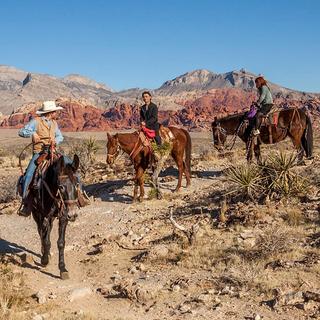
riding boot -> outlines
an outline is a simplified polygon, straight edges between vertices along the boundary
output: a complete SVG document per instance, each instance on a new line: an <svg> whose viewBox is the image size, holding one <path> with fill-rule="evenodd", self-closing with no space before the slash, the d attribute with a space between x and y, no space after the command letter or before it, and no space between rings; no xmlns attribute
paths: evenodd
<svg viewBox="0 0 320 320"><path fill-rule="evenodd" d="M22 201L20 208L18 210L18 215L21 216L26 217L30 216L30 215L32 211L32 197L29 192L26 198L23 198Z"/></svg>
<svg viewBox="0 0 320 320"><path fill-rule="evenodd" d="M161 146L162 142L161 138L159 134L159 131L156 131L156 133L155 140L158 146Z"/></svg>
<svg viewBox="0 0 320 320"><path fill-rule="evenodd" d="M259 130L261 125L262 119L261 121L262 114L259 110L256 115L255 123L254 126L254 130L252 132L253 136L256 136L260 134L260 130Z"/></svg>

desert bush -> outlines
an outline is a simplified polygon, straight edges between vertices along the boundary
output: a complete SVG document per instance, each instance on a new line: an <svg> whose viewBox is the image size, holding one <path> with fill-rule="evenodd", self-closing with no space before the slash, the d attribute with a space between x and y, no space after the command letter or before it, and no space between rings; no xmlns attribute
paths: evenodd
<svg viewBox="0 0 320 320"><path fill-rule="evenodd" d="M248 260L267 259L273 256L291 251L298 242L300 237L299 233L298 233L296 228L287 227L283 226L280 228L276 226L269 226L263 233L258 236L256 244L251 251L244 253L245 258Z"/></svg>
<svg viewBox="0 0 320 320"><path fill-rule="evenodd" d="M229 193L238 193L242 194L246 197L250 198L252 200L256 199L260 195L263 190L264 192L263 183L263 177L260 169L258 166L250 165L242 165L238 166L232 166L226 169L225 173L230 182L232 182L234 186L234 190Z"/></svg>
<svg viewBox="0 0 320 320"><path fill-rule="evenodd" d="M70 149L69 152L69 158L73 158L74 153L78 155L80 160L80 169L82 177L85 178L91 166L95 163L96 159L96 155L98 151L100 148L95 138L91 137L89 137L89 138L79 143L73 144Z"/></svg>
<svg viewBox="0 0 320 320"><path fill-rule="evenodd" d="M23 306L27 300L27 296L23 288L24 284L22 274L15 273L11 270L10 266L7 266L0 263L0 319L13 319L15 312L19 311Z"/></svg>
<svg viewBox="0 0 320 320"><path fill-rule="evenodd" d="M9 177L1 177L0 180L1 187L2 187L0 191L0 204L3 203L7 203L12 201L16 199L17 198L16 194L16 190L17 178L11 176Z"/></svg>
<svg viewBox="0 0 320 320"><path fill-rule="evenodd" d="M269 190L269 194L275 194L281 197L293 196L306 193L308 189L308 185L307 180L297 173L294 169L297 163L297 156L294 154L286 154L283 152L279 152L270 155L267 160L261 166L265 175L267 179L267 185Z"/></svg>
<svg viewBox="0 0 320 320"><path fill-rule="evenodd" d="M172 148L172 145L169 143L168 142L164 142L161 146L157 145L157 143L153 142L151 142L151 144L153 151L161 156L165 156L165 155L169 154Z"/></svg>
<svg viewBox="0 0 320 320"><path fill-rule="evenodd" d="M237 165L233 165L226 169L225 173L228 179L233 185L233 190L229 194L235 193L243 196L253 201L257 200L263 196L267 196L279 199L286 197L304 196L308 191L309 185L306 179L299 174L295 169L297 159L296 155L280 152L270 155L262 165L251 165L245 164Z"/></svg>

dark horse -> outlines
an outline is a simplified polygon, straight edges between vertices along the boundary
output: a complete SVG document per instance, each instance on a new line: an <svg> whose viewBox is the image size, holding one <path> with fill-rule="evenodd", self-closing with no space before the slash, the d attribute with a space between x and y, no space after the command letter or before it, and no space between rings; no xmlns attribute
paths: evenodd
<svg viewBox="0 0 320 320"><path fill-rule="evenodd" d="M172 146L171 155L177 164L179 173L177 186L175 190L176 192L181 188L182 176L184 172L186 179L186 187L190 186L191 182L190 178L191 172L191 139L189 134L186 130L174 127L169 127L174 137ZM112 136L108 132L107 151L107 163L111 166L121 150L130 155L130 156L138 141L139 137L139 132L135 132L131 133L119 133ZM137 200L142 201L144 196L144 173L151 163L151 153L149 147L143 147L139 153L135 155L133 159L131 157L135 170L135 176L134 180L135 184L134 190L133 201ZM140 194L138 198L138 185L140 188ZM185 161L183 158L185 153Z"/></svg>
<svg viewBox="0 0 320 320"><path fill-rule="evenodd" d="M263 125L260 130L260 134L257 140L257 143L251 143L251 133L250 126L248 126L247 113L241 113L236 115L232 115L219 119L215 119L212 125L213 137L214 145L219 151L223 150L227 135L239 136L247 145L247 160L252 161L252 148L259 164L261 162L260 143L268 144L277 143L288 137L292 140L294 146L297 150L298 154L298 163L302 163L304 153L307 158L312 158L313 148L313 132L311 119L307 111L303 109L292 108L279 111L277 125L273 124L269 125Z"/></svg>
<svg viewBox="0 0 320 320"><path fill-rule="evenodd" d="M69 279L68 272L65 266L64 256L65 240L65 232L69 220L73 221L76 216L76 209L78 209L78 203L79 181L76 172L79 166L79 159L77 155L74 155L73 163L69 158L61 156L52 162L44 172L43 176L40 180L39 188L30 190L30 195L33 200L32 210L32 214L37 226L38 231L41 241L41 253L42 251L41 263L44 267L48 265L51 245L50 236L54 219L58 217L59 223L59 235L57 243L59 254L59 261L58 265L61 279Z"/></svg>

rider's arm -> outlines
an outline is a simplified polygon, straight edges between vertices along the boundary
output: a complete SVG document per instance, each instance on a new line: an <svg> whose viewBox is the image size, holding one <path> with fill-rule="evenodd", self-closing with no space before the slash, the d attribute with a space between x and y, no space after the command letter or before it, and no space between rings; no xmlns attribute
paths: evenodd
<svg viewBox="0 0 320 320"><path fill-rule="evenodd" d="M260 96L257 102L258 105L260 106L262 102L263 102L266 97L268 89L267 86L265 86L265 85L261 87L261 91Z"/></svg>
<svg viewBox="0 0 320 320"><path fill-rule="evenodd" d="M59 128L57 127L59 126L56 126L55 137L55 141L57 145L61 143L64 139L62 134Z"/></svg>
<svg viewBox="0 0 320 320"><path fill-rule="evenodd" d="M147 125L148 125L152 127L158 123L158 109L156 105L153 105L152 110L152 112L149 119L148 118Z"/></svg>
<svg viewBox="0 0 320 320"><path fill-rule="evenodd" d="M140 124L144 126L145 126L145 114L143 110L142 111L142 107L141 106L140 113Z"/></svg>
<svg viewBox="0 0 320 320"><path fill-rule="evenodd" d="M33 118L29 123L27 123L24 127L19 130L18 135L21 137L27 138L31 137L35 132L36 134L36 122Z"/></svg>

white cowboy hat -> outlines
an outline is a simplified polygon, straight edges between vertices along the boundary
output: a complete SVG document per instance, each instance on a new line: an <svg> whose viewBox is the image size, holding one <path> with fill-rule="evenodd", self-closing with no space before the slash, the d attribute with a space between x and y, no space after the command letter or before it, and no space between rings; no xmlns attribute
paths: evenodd
<svg viewBox="0 0 320 320"><path fill-rule="evenodd" d="M56 106L56 105L55 101L44 101L42 106L37 112L36 110L36 114L40 115L41 114L45 114L47 113L56 111L64 109L60 106Z"/></svg>

